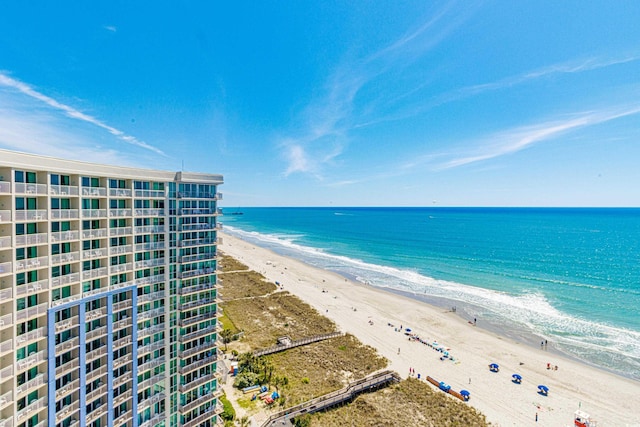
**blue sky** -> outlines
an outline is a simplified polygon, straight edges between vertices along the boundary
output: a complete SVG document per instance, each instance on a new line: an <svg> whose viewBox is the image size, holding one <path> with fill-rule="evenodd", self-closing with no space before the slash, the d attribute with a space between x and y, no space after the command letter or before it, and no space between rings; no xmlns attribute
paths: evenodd
<svg viewBox="0 0 640 427"><path fill-rule="evenodd" d="M173 170L224 173L224 206L640 206L640 1L514 1L407 2L377 1L226 2L9 2L0 12L0 148L92 161Z"/></svg>

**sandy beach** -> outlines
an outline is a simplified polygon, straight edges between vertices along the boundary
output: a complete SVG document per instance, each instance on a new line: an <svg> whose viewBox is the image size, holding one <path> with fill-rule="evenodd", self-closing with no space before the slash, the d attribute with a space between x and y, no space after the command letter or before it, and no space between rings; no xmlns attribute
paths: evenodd
<svg viewBox="0 0 640 427"><path fill-rule="evenodd" d="M389 367L405 378L413 371L423 379L428 375L451 386L455 390L468 390L472 394L469 403L486 415L489 422L498 426L524 426L528 425L561 426L573 425L573 414L579 408L588 413L598 426L640 426L640 383L584 364L543 348L518 342L484 329L480 318L475 326L459 314L400 295L351 281L330 271L322 270L243 241L230 235L221 233L223 244L219 246L221 251L239 260L271 281L278 281L285 289L303 300L334 321L343 332L351 333L364 343L373 346L390 361ZM434 341L449 353L449 358L441 360L443 353L433 348ZM432 346L421 343L400 330L401 326ZM540 383L549 387L548 397L537 394ZM522 375L522 384L512 383L512 373ZM493 362L500 366L499 372L491 372L488 367Z"/></svg>

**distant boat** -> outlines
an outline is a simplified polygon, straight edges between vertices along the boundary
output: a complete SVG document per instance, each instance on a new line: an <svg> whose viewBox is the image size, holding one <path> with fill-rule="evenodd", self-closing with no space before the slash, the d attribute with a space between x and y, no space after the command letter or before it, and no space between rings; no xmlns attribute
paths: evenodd
<svg viewBox="0 0 640 427"><path fill-rule="evenodd" d="M238 210L235 211L230 214L233 215L243 215L243 212L242 212Z"/></svg>

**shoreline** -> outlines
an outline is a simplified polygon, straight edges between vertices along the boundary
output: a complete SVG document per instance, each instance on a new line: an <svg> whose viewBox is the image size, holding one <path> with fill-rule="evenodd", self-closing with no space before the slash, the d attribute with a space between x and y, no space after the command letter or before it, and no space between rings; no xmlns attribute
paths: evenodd
<svg viewBox="0 0 640 427"><path fill-rule="evenodd" d="M429 375L452 386L454 390L466 389L471 392L470 404L482 412L493 425L551 425L562 426L572 424L573 414L579 407L591 415L602 426L640 425L640 413L635 404L640 392L640 383L578 361L556 351L545 351L493 330L471 325L461 315L462 307L456 313L428 302L418 300L415 295L381 289L354 281L329 270L319 269L230 235L222 233L223 241L219 248L222 252L239 260L271 281L279 281L285 289L308 303L335 322L340 330L353 334L362 342L374 347L389 360L389 367L406 378L411 368L423 378ZM456 361L440 360L441 353L397 331L400 325L411 328L423 341L443 343ZM537 394L538 384L545 384L551 389L548 397ZM498 363L502 367L499 373L488 372L489 363ZM523 376L522 384L512 384L511 377L515 372ZM556 370L547 370L547 364L560 367Z"/></svg>

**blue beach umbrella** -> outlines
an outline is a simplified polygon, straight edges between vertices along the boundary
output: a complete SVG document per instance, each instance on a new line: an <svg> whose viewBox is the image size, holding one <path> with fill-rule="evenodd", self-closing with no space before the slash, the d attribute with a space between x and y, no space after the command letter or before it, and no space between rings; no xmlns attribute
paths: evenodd
<svg viewBox="0 0 640 427"><path fill-rule="evenodd" d="M490 370L496 372L498 372L499 368L499 365L495 363L493 363L489 365Z"/></svg>
<svg viewBox="0 0 640 427"><path fill-rule="evenodd" d="M460 393L461 397L462 395L465 401L469 400L470 396L470 392L467 390L461 390Z"/></svg>
<svg viewBox="0 0 640 427"><path fill-rule="evenodd" d="M543 385L538 385L538 393L543 395L547 395L549 390L549 389L547 386Z"/></svg>
<svg viewBox="0 0 640 427"><path fill-rule="evenodd" d="M522 380L522 376L518 374L512 374L513 382L518 383L520 383Z"/></svg>

